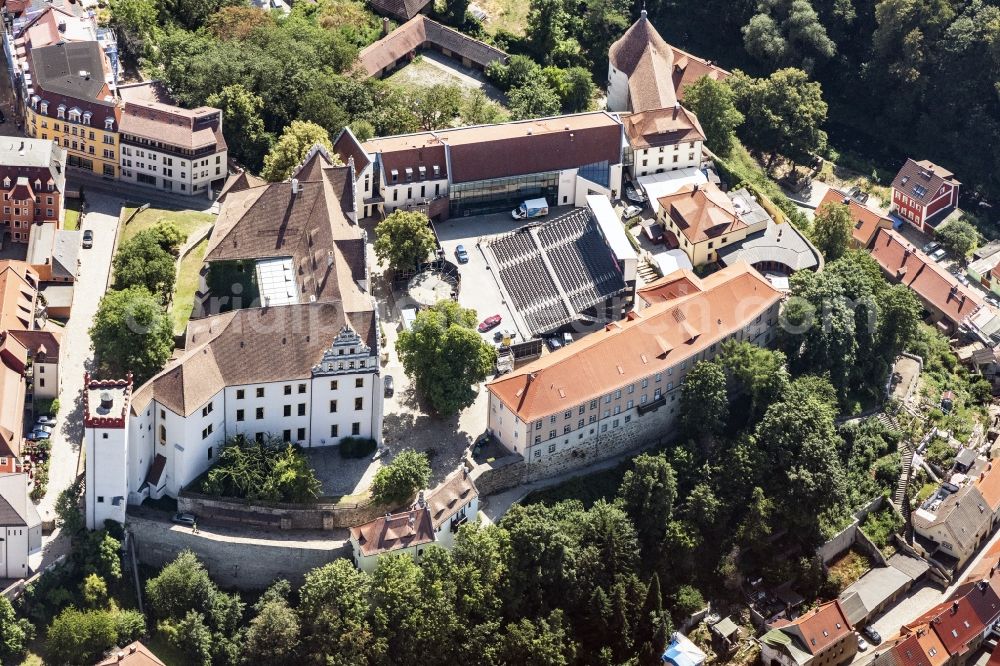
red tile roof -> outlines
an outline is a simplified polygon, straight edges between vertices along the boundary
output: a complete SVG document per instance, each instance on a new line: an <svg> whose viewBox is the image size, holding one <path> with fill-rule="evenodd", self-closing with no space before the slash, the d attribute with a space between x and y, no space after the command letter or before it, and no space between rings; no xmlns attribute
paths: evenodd
<svg viewBox="0 0 1000 666"><path fill-rule="evenodd" d="M222 115L220 109L204 106L190 110L153 101L130 101L125 103L121 119L120 130L123 134L160 142L188 150L196 150L210 147L217 151L226 150L226 144L222 130ZM128 137L122 137L127 141Z"/></svg>
<svg viewBox="0 0 1000 666"><path fill-rule="evenodd" d="M991 461L975 482L984 498L994 512L1000 509L1000 465L994 465Z"/></svg>
<svg viewBox="0 0 1000 666"><path fill-rule="evenodd" d="M524 421L531 421L602 396L610 391L667 369L700 352L740 329L778 301L782 296L758 272L745 263L738 263L700 280L688 271L683 276L699 288L696 292L666 301L668 290L657 292L658 302L578 341L524 366L488 384L488 390ZM676 272L663 280L676 281Z"/></svg>
<svg viewBox="0 0 1000 666"><path fill-rule="evenodd" d="M807 651L811 654L815 655L853 631L851 626L838 600L834 600L821 605L792 621L787 626L782 627L782 631L798 635Z"/></svg>
<svg viewBox="0 0 1000 666"><path fill-rule="evenodd" d="M623 116L623 125L630 144L635 149L641 149L693 141L703 141L705 137L704 132L696 116L678 104L669 108L660 108L644 112L631 114Z"/></svg>
<svg viewBox="0 0 1000 666"><path fill-rule="evenodd" d="M435 537L430 511L426 508L418 508L400 513L383 516L363 525L350 528L351 538L358 542L361 554L365 556L374 556L400 549L418 546L433 542Z"/></svg>
<svg viewBox="0 0 1000 666"><path fill-rule="evenodd" d="M738 216L731 200L716 186L710 183L701 185L696 184L683 186L676 192L658 199L661 209L676 223L687 240L695 244L748 226Z"/></svg>
<svg viewBox="0 0 1000 666"><path fill-rule="evenodd" d="M818 209L827 204L846 204L849 209L851 218L854 223L852 227L852 236L859 246L863 248L868 246L879 228L892 228L892 220L886 217L851 198L846 194L834 188L830 188L820 202Z"/></svg>
<svg viewBox="0 0 1000 666"><path fill-rule="evenodd" d="M910 287L926 303L941 311L955 326L982 306L983 300L977 293L960 285L954 277L921 251L911 245L896 231L889 229L879 229L872 249L872 255L891 279Z"/></svg>
<svg viewBox="0 0 1000 666"><path fill-rule="evenodd" d="M140 642L137 641L119 650L113 650L96 666L165 666L164 662L159 659L156 655Z"/></svg>

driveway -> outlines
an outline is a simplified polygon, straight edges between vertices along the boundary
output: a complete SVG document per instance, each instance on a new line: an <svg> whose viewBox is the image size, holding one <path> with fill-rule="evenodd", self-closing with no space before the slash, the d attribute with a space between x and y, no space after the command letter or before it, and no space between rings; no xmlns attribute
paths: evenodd
<svg viewBox="0 0 1000 666"><path fill-rule="evenodd" d="M121 203L119 198L91 192L87 195L88 207L81 229L92 230L94 235L93 248L80 250L80 269L76 285L71 315L62 333L60 365L60 410L55 431L51 440L52 448L47 493L37 507L43 521L54 520L54 505L59 493L70 485L76 477L80 466L80 449L83 435L82 414L82 391L85 371L90 368L92 354L89 331L100 300L106 289Z"/></svg>

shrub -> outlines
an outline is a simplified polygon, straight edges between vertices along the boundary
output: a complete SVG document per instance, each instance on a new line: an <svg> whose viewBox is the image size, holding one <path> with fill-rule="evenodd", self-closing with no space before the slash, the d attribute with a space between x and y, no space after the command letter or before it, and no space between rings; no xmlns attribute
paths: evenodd
<svg viewBox="0 0 1000 666"><path fill-rule="evenodd" d="M248 440L241 434L229 439L220 454L218 463L210 470L200 490L207 494L257 500L288 502L306 502L316 498L321 490L321 485L301 450L275 437L267 437L264 441Z"/></svg>
<svg viewBox="0 0 1000 666"><path fill-rule="evenodd" d="M705 607L705 601L699 590L692 586L688 585L681 585L674 595L674 601L673 608L675 620L679 622Z"/></svg>
<svg viewBox="0 0 1000 666"><path fill-rule="evenodd" d="M352 437L344 437L339 444L339 452L341 457L346 458L361 458L366 457L375 452L377 448L377 444L375 440L370 438Z"/></svg>
<svg viewBox="0 0 1000 666"><path fill-rule="evenodd" d="M877 512L869 513L861 529L878 548L883 549L890 543L893 534L897 533L903 526L904 521L890 506Z"/></svg>
<svg viewBox="0 0 1000 666"><path fill-rule="evenodd" d="M373 495L378 503L391 504L404 502L412 498L413 494L419 489L426 486L429 480L431 469L426 455L410 450L403 450L387 465L379 469L375 476L371 487Z"/></svg>

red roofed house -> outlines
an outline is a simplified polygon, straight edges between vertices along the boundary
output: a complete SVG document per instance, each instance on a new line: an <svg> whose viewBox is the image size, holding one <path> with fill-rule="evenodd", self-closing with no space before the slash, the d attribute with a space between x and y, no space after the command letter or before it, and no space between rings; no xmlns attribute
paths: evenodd
<svg viewBox="0 0 1000 666"><path fill-rule="evenodd" d="M702 145L705 138L704 132L696 116L678 103L674 107L623 115L624 130L633 154L632 163L632 174L638 177L691 167L701 167Z"/></svg>
<svg viewBox="0 0 1000 666"><path fill-rule="evenodd" d="M608 92L607 109L616 112L639 112L673 107L679 101L683 101L683 88L705 75L720 81L729 76L729 72L666 43L647 17L647 12L643 8L639 18L609 49Z"/></svg>
<svg viewBox="0 0 1000 666"><path fill-rule="evenodd" d="M877 648L871 666L943 666L950 658L948 653L938 636L928 625L917 628L914 632L884 643Z"/></svg>
<svg viewBox="0 0 1000 666"><path fill-rule="evenodd" d="M478 491L464 466L459 470L452 473L439 485L426 493L422 491L417 502L409 510L395 514L388 514L364 524L350 528L350 539L353 559L357 567L363 571L374 571L380 557L389 554L405 554L418 561L423 554L425 546L432 544L447 548L453 545L455 533L461 525L469 521L476 522L478 515Z"/></svg>
<svg viewBox="0 0 1000 666"><path fill-rule="evenodd" d="M489 383L488 430L508 451L522 455L529 466L539 465L538 473L529 467L528 475L544 476L549 466L574 459L592 461L635 446L643 440L666 436L675 425L678 397L686 374L696 361L715 357L724 341L734 339L764 346L771 342L781 296L757 271L742 261L702 279L683 269L638 292L649 307L628 313L627 317ZM687 279L678 283L678 273Z"/></svg>
<svg viewBox="0 0 1000 666"><path fill-rule="evenodd" d="M223 135L223 115L220 109L204 106L188 110L160 101L143 88L122 86L121 92L125 102L122 113L120 129L121 179L177 194L211 196L214 184L220 188L227 177L227 145Z"/></svg>
<svg viewBox="0 0 1000 666"><path fill-rule="evenodd" d="M25 138L4 137L0 142L0 189L3 193L3 206L0 218L0 240L5 248L10 241L18 243L28 243L33 225L51 222L57 229L61 224L65 183L66 151L51 140L40 140Z"/></svg>
<svg viewBox="0 0 1000 666"><path fill-rule="evenodd" d="M962 321L979 309L984 304L980 295L958 283L957 279L918 249L912 246L896 231L889 229L879 229L871 249L872 254L890 280L906 285L916 293L933 320L949 332L954 331Z"/></svg>
<svg viewBox="0 0 1000 666"><path fill-rule="evenodd" d="M918 228L924 231L931 231L949 212L957 207L961 183L955 179L951 172L926 160L918 161L908 159L896 176L892 184L892 211Z"/></svg>
<svg viewBox="0 0 1000 666"><path fill-rule="evenodd" d="M787 624L771 630L761 637L761 661L766 666L834 666L851 662L856 654L858 647L857 638L839 602L835 600L821 605Z"/></svg>
<svg viewBox="0 0 1000 666"><path fill-rule="evenodd" d="M834 188L829 188L816 210L820 209L825 205L843 204L847 206L853 223L851 246L855 248L868 248L872 243L879 229L892 229L892 220L869 208L842 192Z"/></svg>

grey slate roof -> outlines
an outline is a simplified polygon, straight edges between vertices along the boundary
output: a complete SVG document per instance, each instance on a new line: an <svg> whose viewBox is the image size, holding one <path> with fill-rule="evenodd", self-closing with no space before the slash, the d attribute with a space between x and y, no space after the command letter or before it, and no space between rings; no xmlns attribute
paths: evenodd
<svg viewBox="0 0 1000 666"><path fill-rule="evenodd" d="M90 101L96 101L105 84L103 65L103 55L97 42L68 42L31 50L31 57L34 67L35 82L47 92ZM86 72L86 76L79 73Z"/></svg>
<svg viewBox="0 0 1000 666"><path fill-rule="evenodd" d="M9 502L2 496L0 496L0 526L10 527L13 526L27 526L27 522Z"/></svg>
<svg viewBox="0 0 1000 666"><path fill-rule="evenodd" d="M940 188L946 181L953 185L960 185L951 172L926 160L918 161L909 158L897 174L892 184L892 188L899 191L916 200L923 205L927 205L938 196Z"/></svg>

